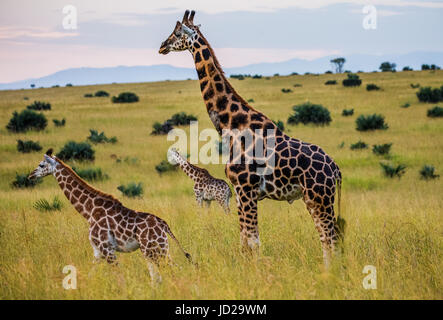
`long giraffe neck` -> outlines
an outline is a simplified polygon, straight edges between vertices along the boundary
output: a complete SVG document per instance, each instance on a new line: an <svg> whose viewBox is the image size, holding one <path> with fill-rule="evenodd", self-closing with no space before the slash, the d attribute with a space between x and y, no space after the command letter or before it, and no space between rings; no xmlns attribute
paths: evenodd
<svg viewBox="0 0 443 320"><path fill-rule="evenodd" d="M110 200L114 202L118 200L94 188L81 178L67 165L60 160L56 158L57 163L54 175L61 189L66 197L80 214L85 218L89 220L93 212L94 208L103 206L104 202ZM94 214L94 218L97 219L96 214Z"/></svg>
<svg viewBox="0 0 443 320"><path fill-rule="evenodd" d="M200 31L197 31L196 39L194 41L191 49L200 83L201 92L211 120L219 133L224 129L243 129L249 127L251 121L261 121L268 119L261 113L252 108L233 88L226 78L220 65L211 47Z"/></svg>
<svg viewBox="0 0 443 320"><path fill-rule="evenodd" d="M174 156L174 159L185 174L193 180L195 181L203 176L205 172L207 172L205 169L199 168L191 164L184 158L179 154L177 152Z"/></svg>

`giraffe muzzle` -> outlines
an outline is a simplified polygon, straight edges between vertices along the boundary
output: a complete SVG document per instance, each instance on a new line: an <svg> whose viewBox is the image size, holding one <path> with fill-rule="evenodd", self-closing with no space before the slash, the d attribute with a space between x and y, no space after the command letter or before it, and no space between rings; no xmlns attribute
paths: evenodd
<svg viewBox="0 0 443 320"><path fill-rule="evenodd" d="M27 178L30 180L34 179L36 174L36 173L35 169L33 172L29 174Z"/></svg>

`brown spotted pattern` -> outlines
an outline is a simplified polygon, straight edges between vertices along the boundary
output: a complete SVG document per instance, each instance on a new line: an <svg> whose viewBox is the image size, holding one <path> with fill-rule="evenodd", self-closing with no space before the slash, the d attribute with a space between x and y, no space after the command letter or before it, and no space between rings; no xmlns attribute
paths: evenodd
<svg viewBox="0 0 443 320"><path fill-rule="evenodd" d="M253 108L237 94L226 78L212 48L193 21L194 13L186 12L180 26L178 22L173 33L162 45L159 52L165 54L171 51L189 50L193 56L203 98L210 118L220 134L226 129L252 130L255 141L262 139L265 147L270 138L275 139L275 146L268 156L275 156L275 167L271 174L261 175L256 172L260 165L257 161L247 162L251 155L247 152L248 146L244 146L237 162L232 161L226 165L226 174L233 185L236 195L240 225L241 240L245 247L253 248L259 245L257 201L266 198L291 202L300 198L304 201L318 231L322 245L324 261L327 266L331 252L339 238L339 229L334 211L334 199L337 187L340 196L341 174L336 163L320 147L292 138L281 132L271 120L262 113ZM232 147L235 136L231 141L231 161L233 156ZM256 130L264 130L262 135L255 134Z"/></svg>
<svg viewBox="0 0 443 320"><path fill-rule="evenodd" d="M229 204L232 193L228 184L223 180L215 178L209 174L209 173L206 169L198 167L190 163L177 152L176 150L172 149L170 155L173 161L178 164L185 174L194 181L194 192L197 202L201 207L204 201L209 208L211 201L215 200L224 210L227 215L230 211Z"/></svg>
<svg viewBox="0 0 443 320"><path fill-rule="evenodd" d="M89 223L89 239L94 251L94 256L97 260L104 258L109 263L116 263L116 257L115 252L132 252L139 248L150 263L158 264L161 258L170 258L169 251L168 234L182 248L165 221L153 214L140 212L127 208L117 199L92 187L75 173L72 169L57 157L48 154L30 176L32 178L53 174L64 194L74 207ZM183 251L189 260L191 255Z"/></svg>

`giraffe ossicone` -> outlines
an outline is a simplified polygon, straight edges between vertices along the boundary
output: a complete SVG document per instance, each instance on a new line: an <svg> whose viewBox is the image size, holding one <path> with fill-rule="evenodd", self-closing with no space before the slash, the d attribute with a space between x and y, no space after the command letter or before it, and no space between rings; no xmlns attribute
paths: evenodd
<svg viewBox="0 0 443 320"><path fill-rule="evenodd" d="M255 140L263 139L263 145L265 149L269 141L275 141L275 145L270 151L269 156L274 156L274 169L264 173L259 170L262 166L255 155L252 155L253 162L249 162L250 152L245 144L233 160L233 146L236 142L242 146L241 137L234 137L230 142L230 159L225 168L226 175L233 185L236 195L240 226L241 243L246 247L253 248L258 247L259 241L257 202L266 198L291 202L302 198L318 232L322 246L324 262L328 266L332 252L343 233L338 223L344 219L335 217L334 202L337 190L339 203L342 177L338 165L319 146L301 141L290 137L277 128L273 121L252 106L236 92L226 78L214 51L193 20L195 13L187 10L181 22L178 21L172 33L161 45L158 53L167 54L172 51L189 51L193 56L202 95L209 116L220 136L224 130L240 130L251 129ZM264 133L262 138L253 133L258 129L262 129Z"/></svg>
<svg viewBox="0 0 443 320"><path fill-rule="evenodd" d="M53 175L57 181L64 194L74 207L89 222L89 239L94 252L94 257L98 260L105 258L108 263L116 263L116 257L115 252L130 252L140 249L148 262L148 269L153 280L160 280L159 275L155 270L161 260L170 260L168 236L174 240L187 258L191 261L191 256L182 247L166 222L162 219L152 214L133 210L126 207L117 199L111 195L94 188L76 174L69 166L52 154L53 150L49 149L35 170L29 175L30 179Z"/></svg>

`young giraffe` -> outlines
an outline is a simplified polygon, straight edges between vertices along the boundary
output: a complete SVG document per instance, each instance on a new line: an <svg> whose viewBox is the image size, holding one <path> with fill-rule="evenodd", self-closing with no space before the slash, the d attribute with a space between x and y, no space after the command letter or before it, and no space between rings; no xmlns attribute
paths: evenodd
<svg viewBox="0 0 443 320"><path fill-rule="evenodd" d="M79 213L89 221L89 239L94 251L94 256L97 262L100 258L105 258L107 262L112 264L116 262L115 252L132 252L139 248L147 259L150 275L153 280L161 280L154 268L153 264L157 265L162 257L170 259L169 252L168 235L175 240L187 258L191 260L190 254L185 252L165 221L152 214L140 212L124 207L121 202L112 196L95 189L77 175L71 168L58 158L52 155L53 149L49 149L44 156L44 159L33 172L29 175L29 179L44 177L51 174L55 177L65 195Z"/></svg>
<svg viewBox="0 0 443 320"><path fill-rule="evenodd" d="M337 186L340 201L341 174L337 164L320 147L287 136L266 116L249 105L233 88L226 78L213 50L199 29L193 22L195 12L186 11L181 23L177 22L172 34L163 42L159 50L159 54L167 54L171 51L190 51L193 56L202 94L209 116L218 132L223 135L230 134L230 159L224 171L234 187L236 195L240 226L241 241L244 248L259 248L259 236L257 214L257 202L265 198L292 202L299 198L303 199L319 233L322 246L324 262L327 268L330 261L330 256L340 237L341 224L344 220L337 221L334 212L334 198ZM252 132L254 142L261 142L265 149L270 145L270 149L266 154L266 160L275 159L273 171L264 173L258 169L262 168L263 158L251 154L252 147L242 144L241 135L232 134L235 129ZM235 145L242 145L241 150L234 155Z"/></svg>
<svg viewBox="0 0 443 320"><path fill-rule="evenodd" d="M170 149L169 154L170 161L178 164L185 174L189 176L194 182L194 192L198 205L202 206L204 200L208 208L212 200L216 200L224 210L227 215L230 211L229 204L232 194L230 188L224 180L213 178L206 169L198 167L190 163L180 155L178 151L174 149Z"/></svg>

